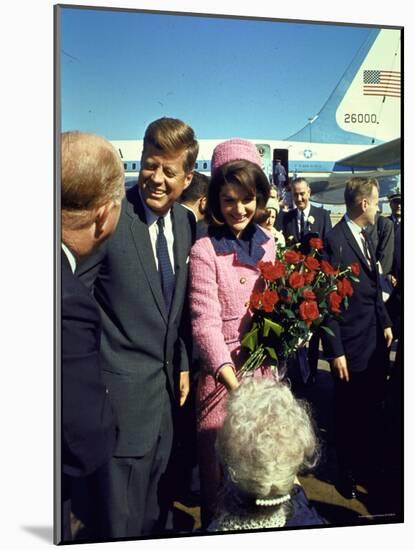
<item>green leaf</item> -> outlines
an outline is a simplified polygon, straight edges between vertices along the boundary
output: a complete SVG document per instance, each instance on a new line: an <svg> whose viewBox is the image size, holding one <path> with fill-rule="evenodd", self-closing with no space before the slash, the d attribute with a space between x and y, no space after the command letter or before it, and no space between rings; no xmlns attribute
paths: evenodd
<svg viewBox="0 0 414 550"><path fill-rule="evenodd" d="M266 347L264 348L272 359L277 360L277 356L275 351L274 348L268 347Z"/></svg>
<svg viewBox="0 0 414 550"><path fill-rule="evenodd" d="M295 319L295 315L290 309L286 308L285 311L286 318L287 317L293 319Z"/></svg>
<svg viewBox="0 0 414 550"><path fill-rule="evenodd" d="M259 327L255 326L247 333L246 333L241 341L241 346L247 348L251 351L253 351L257 348L258 344L258 328Z"/></svg>
<svg viewBox="0 0 414 550"><path fill-rule="evenodd" d="M324 330L325 332L331 336L335 336L335 333L329 328L325 326L321 325L320 328Z"/></svg>
<svg viewBox="0 0 414 550"><path fill-rule="evenodd" d="M270 331L271 331L277 335L275 336L280 336L280 335L283 330L282 326L279 324L272 321L267 318L264 318L263 334L266 338L268 336Z"/></svg>

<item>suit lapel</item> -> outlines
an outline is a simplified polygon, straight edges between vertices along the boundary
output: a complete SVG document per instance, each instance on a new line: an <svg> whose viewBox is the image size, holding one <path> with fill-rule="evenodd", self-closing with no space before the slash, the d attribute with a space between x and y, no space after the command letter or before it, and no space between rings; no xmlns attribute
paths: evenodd
<svg viewBox="0 0 414 550"><path fill-rule="evenodd" d="M294 236L295 241L298 243L300 239L298 230L297 215L297 208L296 208L291 211L291 215L287 225L288 225L288 233Z"/></svg>
<svg viewBox="0 0 414 550"><path fill-rule="evenodd" d="M311 205L308 218L307 229L310 232L314 232L320 234L321 230L320 225L320 219L318 215L318 209L312 205ZM311 225L309 222L309 217L314 217L314 221Z"/></svg>
<svg viewBox="0 0 414 550"><path fill-rule="evenodd" d="M172 320L177 313L182 303L182 297L185 292L185 288L187 280L186 276L187 272L188 246L187 247L188 235L187 229L188 221L186 217L186 213L181 210L180 207L174 204L172 209L172 213L174 240L174 250L175 288L174 294L171 307L170 320Z"/></svg>
<svg viewBox="0 0 414 550"><path fill-rule="evenodd" d="M149 286L157 306L166 323L168 323L168 319L158 271L157 270L150 238L148 227L146 222L145 213L138 191L138 186L135 185L134 192L131 196L132 202L127 202L126 212L130 219L130 228L132 239Z"/></svg>
<svg viewBox="0 0 414 550"><path fill-rule="evenodd" d="M368 265L366 258L356 240L354 236L349 228L345 218L342 218L341 223L341 227L344 235L349 244L354 252L358 257L360 261L361 265L362 265L367 269L370 274L372 271Z"/></svg>

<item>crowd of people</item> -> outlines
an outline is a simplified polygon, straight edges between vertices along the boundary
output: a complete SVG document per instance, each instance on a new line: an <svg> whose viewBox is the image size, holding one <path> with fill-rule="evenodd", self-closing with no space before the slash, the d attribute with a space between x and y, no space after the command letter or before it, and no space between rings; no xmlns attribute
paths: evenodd
<svg viewBox="0 0 414 550"><path fill-rule="evenodd" d="M123 167L117 151L103 137L81 132L64 132L61 138L62 275L62 541L153 537L175 532L173 505L184 485L195 492L201 512L201 532L317 525L327 523L308 501L297 475L315 466L320 455L317 431L309 404L297 395L290 379L276 379L266 361L247 379L239 372L246 355L239 342L251 323L250 295L262 285L259 262L275 260L278 247L300 243L310 232L324 240L326 256L332 264L359 264L359 277L341 320L329 319L329 332L315 332L298 360L305 362L301 382L306 388L316 383L321 341L325 358L330 361L334 384L336 449L339 471L337 487L346 498L356 498L356 483L362 473L387 468L381 432L389 371L389 351L394 337L401 341L400 193L391 196L392 218L377 216L379 187L376 179L352 177L345 185L346 215L333 228L328 210L312 206L310 184L302 177L290 182L279 162L275 164L277 186L272 186L261 168L261 158L254 144L244 139L231 139L218 144L213 152L210 178L194 171L199 148L193 129L181 120L165 117L152 122L145 131L138 182L125 192ZM399 349L393 375L394 401L401 390L401 354ZM288 181L294 208L287 209L283 192ZM75 517L84 527L80 530L74 527Z"/></svg>

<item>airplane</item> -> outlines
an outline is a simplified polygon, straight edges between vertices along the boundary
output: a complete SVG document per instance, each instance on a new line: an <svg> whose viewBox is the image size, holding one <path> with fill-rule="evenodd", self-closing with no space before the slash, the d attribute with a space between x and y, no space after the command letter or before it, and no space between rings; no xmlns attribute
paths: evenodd
<svg viewBox="0 0 414 550"><path fill-rule="evenodd" d="M344 182L352 175L365 175L379 178L382 197L399 188L400 177L401 139L401 29L390 28L382 29L375 28L371 31L321 110L300 130L284 140L250 139L257 147L262 158L263 169L271 181L274 163L277 157L285 167L290 177L306 177L312 189L312 202L342 204ZM119 152L124 164L127 185L134 181L140 169L140 160L142 149L142 140L113 140L113 144ZM195 169L201 173L210 174L212 152L214 147L225 139L200 139L198 156Z"/></svg>

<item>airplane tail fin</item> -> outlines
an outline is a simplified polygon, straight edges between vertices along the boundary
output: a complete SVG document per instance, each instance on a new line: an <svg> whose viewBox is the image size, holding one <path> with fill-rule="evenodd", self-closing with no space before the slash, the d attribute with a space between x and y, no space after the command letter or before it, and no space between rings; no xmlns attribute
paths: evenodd
<svg viewBox="0 0 414 550"><path fill-rule="evenodd" d="M336 87L318 114L303 129L286 139L294 141L309 141L312 134L312 141L323 143L362 144L379 144L400 136L401 101L401 68L400 47L401 29L373 29L366 41L357 53Z"/></svg>

